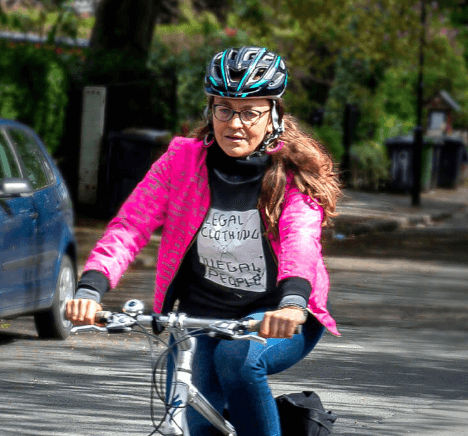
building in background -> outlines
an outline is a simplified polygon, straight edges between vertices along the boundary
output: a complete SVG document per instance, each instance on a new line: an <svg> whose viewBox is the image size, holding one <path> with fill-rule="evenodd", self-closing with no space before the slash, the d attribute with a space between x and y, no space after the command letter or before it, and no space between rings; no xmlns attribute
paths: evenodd
<svg viewBox="0 0 468 436"><path fill-rule="evenodd" d="M74 0L72 6L76 13L80 15L94 15L96 11L99 0Z"/></svg>

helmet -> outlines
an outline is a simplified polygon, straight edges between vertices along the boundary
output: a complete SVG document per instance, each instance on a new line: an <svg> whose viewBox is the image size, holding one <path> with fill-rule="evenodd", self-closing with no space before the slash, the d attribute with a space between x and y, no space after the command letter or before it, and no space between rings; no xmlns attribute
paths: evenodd
<svg viewBox="0 0 468 436"><path fill-rule="evenodd" d="M208 95L232 98L280 98L284 92L287 84L287 71L285 63L280 56L264 48L254 47L243 47L239 49L231 48L216 54L209 65L205 78L205 91Z"/></svg>

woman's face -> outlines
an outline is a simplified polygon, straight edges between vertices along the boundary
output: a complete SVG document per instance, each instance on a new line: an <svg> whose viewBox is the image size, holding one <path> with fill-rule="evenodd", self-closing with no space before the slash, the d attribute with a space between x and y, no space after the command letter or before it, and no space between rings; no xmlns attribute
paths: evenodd
<svg viewBox="0 0 468 436"><path fill-rule="evenodd" d="M250 124L248 121L242 121L239 114L234 114L232 118L228 121L221 121L213 115L213 124L215 137L217 142L221 148L227 155L232 157L243 158L248 156L258 148L267 134L272 133L273 129L270 113L271 106L269 100L261 98L245 100L219 97L214 97L213 110L213 114L216 105L222 106L219 110L224 113L229 113L229 109L239 112L249 110L263 113L255 123ZM246 112L243 119L247 120L251 114Z"/></svg>

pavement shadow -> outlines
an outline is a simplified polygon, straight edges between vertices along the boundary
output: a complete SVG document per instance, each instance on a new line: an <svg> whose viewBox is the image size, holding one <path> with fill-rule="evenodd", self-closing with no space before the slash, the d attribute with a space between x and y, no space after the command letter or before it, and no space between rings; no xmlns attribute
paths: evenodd
<svg viewBox="0 0 468 436"><path fill-rule="evenodd" d="M463 334L459 335L459 346L444 343L444 335L439 332L429 330L411 333L396 333L392 330L381 328L366 338L366 329L353 329L347 332L348 341L344 344L334 338L325 338L307 358L289 370L271 379L273 389L293 391L312 390L318 392L324 403L325 408L339 414L333 435L340 436L363 435L395 436L403 434L424 434L424 430L440 430L440 434L447 434L449 426L462 426L468 423L465 411L468 394L468 380L465 376L467 340ZM451 417L444 415L441 404L451 408L454 413ZM380 338L380 343L375 340Z"/></svg>
<svg viewBox="0 0 468 436"><path fill-rule="evenodd" d="M67 341L60 343L49 342L23 349L21 355L15 361L3 362L0 382L3 400L0 404L0 420L2 424L1 436L20 435L54 435L63 434L77 436L120 434L133 435L149 434L153 430L150 414L150 392L151 370L150 357L146 341L140 341L136 335L111 339L105 337L102 341L97 335L95 343L83 345L80 338L71 338ZM159 420L162 416L163 408L158 406L154 417Z"/></svg>
<svg viewBox="0 0 468 436"><path fill-rule="evenodd" d="M33 335L28 333L10 332L0 331L0 346L13 343L14 342L22 340L23 341L38 340L38 339L37 335Z"/></svg>

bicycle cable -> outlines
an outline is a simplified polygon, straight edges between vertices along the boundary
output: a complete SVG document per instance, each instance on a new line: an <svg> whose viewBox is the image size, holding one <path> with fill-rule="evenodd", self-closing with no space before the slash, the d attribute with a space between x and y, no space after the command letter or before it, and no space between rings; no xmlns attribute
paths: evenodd
<svg viewBox="0 0 468 436"><path fill-rule="evenodd" d="M150 355L152 370L150 396L150 414L152 423L154 430L147 436L153 436L159 431L171 409L187 407L188 404L174 405L172 401L175 388L175 384L170 380L170 390L168 393L169 384L168 377L169 365L168 358L170 355L172 359L171 363L172 367L171 380L176 370L177 346L182 342L192 337L196 337L213 334L213 331L207 328L202 328L191 330L184 334L175 341L171 335L170 339L171 343L165 341L142 325L137 322L133 325L140 328L134 331L145 336L149 342ZM164 412L162 417L157 423L155 403L156 398L162 402L164 407ZM165 348L157 357L155 351L154 340Z"/></svg>
<svg viewBox="0 0 468 436"><path fill-rule="evenodd" d="M168 376L169 367L168 358L170 355L172 359L171 363L172 367L171 379L175 372L176 364L176 351L177 345L191 337L196 337L208 334L210 332L205 327L187 332L177 340L170 339L174 341L169 344L165 343L166 347L154 362L151 387L151 398L150 405L151 417L155 430L148 436L152 436L160 429L171 409L186 408L187 404L174 405L172 401L174 394L175 384L170 381L170 391L168 392L169 385ZM163 403L164 409L164 413L162 418L159 423L156 423L154 402L155 398L155 393L159 400Z"/></svg>

